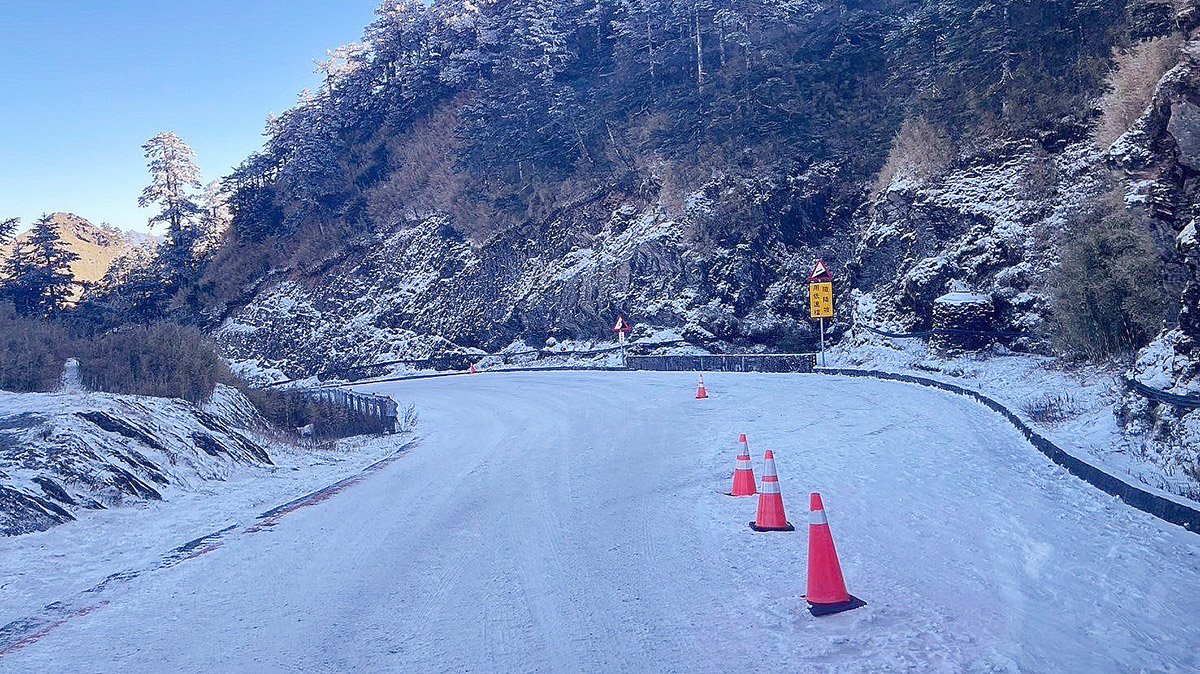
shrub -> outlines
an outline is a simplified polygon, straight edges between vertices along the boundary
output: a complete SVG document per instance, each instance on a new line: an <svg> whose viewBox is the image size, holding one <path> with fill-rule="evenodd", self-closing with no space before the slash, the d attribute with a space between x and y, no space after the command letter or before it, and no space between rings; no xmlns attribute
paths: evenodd
<svg viewBox="0 0 1200 674"><path fill-rule="evenodd" d="M158 324L153 326L124 328L99 338L80 359L83 383L90 389L108 392L185 399L197 404L208 399L217 383L234 383L234 378L210 341L198 329L172 324Z"/></svg>
<svg viewBox="0 0 1200 674"><path fill-rule="evenodd" d="M1155 89L1162 76L1177 62L1182 42L1180 35L1174 34L1144 41L1126 50L1115 52L1113 58L1115 64L1106 81L1106 92L1098 101L1101 117L1095 128L1093 138L1100 147L1107 149L1130 128L1145 111L1152 100Z"/></svg>
<svg viewBox="0 0 1200 674"><path fill-rule="evenodd" d="M65 360L74 354L75 344L69 333L61 323L17 316L9 304L0 305L0 390L19 392L46 392L55 390L60 384Z"/></svg>
<svg viewBox="0 0 1200 674"><path fill-rule="evenodd" d="M360 434L381 434L387 430L381 419L365 414L358 414L343 406L317 400L305 392L296 390L243 388L242 392L253 402L263 416L274 425L289 432L311 425L313 439L326 440L348 437ZM398 431L410 430L416 422L416 411L411 407L401 411Z"/></svg>
<svg viewBox="0 0 1200 674"><path fill-rule="evenodd" d="M81 381L88 389L113 393L184 399L199 404L210 398L217 383L236 386L250 399L262 416L288 436L295 437L297 428L313 425L315 439L326 440L385 431L382 421L339 405L320 402L301 391L250 388L233 376L209 339L196 328L164 323L151 326L128 327L95 339L84 339L82 334L74 334L66 323L17 316L10 305L0 305L0 390L19 392L50 392L59 388L67 358L79 357ZM417 421L414 409L402 410L401 430L408 430Z"/></svg>
<svg viewBox="0 0 1200 674"><path fill-rule="evenodd" d="M1049 276L1054 302L1052 323L1058 348L1072 355L1101 360L1130 353L1145 345L1161 328L1165 307L1161 258L1153 244L1147 226L1124 207L1120 192L1116 191L1080 215L1079 224L1061 244L1061 263Z"/></svg>
<svg viewBox="0 0 1200 674"><path fill-rule="evenodd" d="M1076 399L1068 393L1056 394L1047 393L1040 397L1027 401L1021 406L1028 418L1035 422L1050 424L1060 423L1076 417L1080 414L1080 407Z"/></svg>

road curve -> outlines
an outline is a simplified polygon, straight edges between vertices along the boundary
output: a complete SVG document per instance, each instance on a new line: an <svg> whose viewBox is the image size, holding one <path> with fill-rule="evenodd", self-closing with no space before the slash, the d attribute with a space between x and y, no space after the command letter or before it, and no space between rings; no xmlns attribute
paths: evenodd
<svg viewBox="0 0 1200 674"><path fill-rule="evenodd" d="M706 377L712 399L694 401L693 375L682 373L575 373L491 374L367 386L418 406L421 443L399 459L340 493L178 566L140 578L106 603L0 659L1 671L432 671L710 671L734 669L800 671L1130 671L1194 671L1200 667L1200 538L1104 496L1052 464L997 415L962 397L903 384L818 376L717 374ZM803 610L807 493L821 490L850 589L870 604L863 609L818 621ZM738 432L748 433L759 471L762 449L775 449L785 503L798 532L758 535L747 528L755 503L725 497Z"/></svg>

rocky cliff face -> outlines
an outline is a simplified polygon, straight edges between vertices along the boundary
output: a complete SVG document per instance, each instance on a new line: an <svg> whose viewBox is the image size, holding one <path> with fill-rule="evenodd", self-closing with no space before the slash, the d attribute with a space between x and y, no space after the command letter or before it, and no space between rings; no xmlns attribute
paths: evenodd
<svg viewBox="0 0 1200 674"><path fill-rule="evenodd" d="M1155 341L1140 352L1128 376L1148 386L1174 394L1200 398L1200 244L1197 239L1197 224L1200 220L1200 40L1192 40L1185 48L1182 61L1163 78L1146 113L1109 153L1110 159L1143 184L1148 206L1162 225L1158 238L1164 241L1164 257L1168 262L1167 287L1176 298L1177 317ZM1154 401L1132 392L1125 400L1122 411L1129 429L1146 437L1145 450L1161 462L1169 464L1195 480L1200 479L1200 410Z"/></svg>
<svg viewBox="0 0 1200 674"><path fill-rule="evenodd" d="M470 3L436 0L426 3L384 3L362 41L324 64L327 82L269 125L266 145L229 176L232 240L204 273L202 308L231 357L245 364L299 375L329 366L458 349L495 349L517 342L607 339L617 312L629 315L643 337L670 332L711 349L805 349L815 343L807 311L806 275L816 255L838 267L843 295L854 285L881 304L882 317L913 327L929 323L930 302L955 278L995 292L1000 323L1035 326L1043 314L1033 278L1053 257L1035 229L1053 225L1102 163L1085 142L1115 49L1176 32L1178 7L1161 0L1068 0L1052 3L882 0L878 2L653 3L601 0L586 7L571 3ZM954 160L918 181L891 181L878 201L869 187L901 131L923 126L937 127Z"/></svg>
<svg viewBox="0 0 1200 674"><path fill-rule="evenodd" d="M1065 228L1086 201L1102 193L1105 170L1099 149L1085 137L1060 148L1035 141L1009 144L945 173L919 181L903 177L892 182L873 202L862 207L855 221L856 247L850 265L854 273L856 320L903 330L920 331L930 329L934 303L954 282L991 295L996 306L998 330L1024 333L1031 336L1011 340L1012 345L1034 349L1042 342L1049 303L1044 278L1057 262L1055 250L1048 243Z"/></svg>
<svg viewBox="0 0 1200 674"><path fill-rule="evenodd" d="M824 210L821 195L828 186L827 167L817 166L797 175L758 179L714 178L674 215L658 205L607 194L594 196L543 224L514 229L479 247L459 237L437 217L387 233L355 255L329 261L318 275L281 274L215 331L219 342L247 371L266 370L297 376L328 368L476 349L494 351L518 341L536 347L550 341L612 341L611 324L620 313L635 324L635 338L647 339L665 333L715 348L812 348L813 327L807 316L807 277L814 255L836 253L841 244L833 235L836 214ZM754 206L748 225L737 212L748 202Z"/></svg>

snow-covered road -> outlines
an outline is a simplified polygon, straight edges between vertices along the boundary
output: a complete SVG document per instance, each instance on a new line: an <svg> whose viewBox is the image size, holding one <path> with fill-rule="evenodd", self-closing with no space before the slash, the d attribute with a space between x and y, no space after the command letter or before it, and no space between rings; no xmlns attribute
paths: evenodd
<svg viewBox="0 0 1200 674"><path fill-rule="evenodd" d="M1200 661L1200 537L1121 504L1055 467L998 416L962 397L902 384L818 376L714 374L706 378L712 399L695 401L693 375L682 373L494 374L372 385L419 408L421 444L385 467L328 499L280 518L274 526L240 531L211 552L131 581L102 605L74 616L0 658L2 671L689 671L754 670L1197 671ZM870 605L849 613L815 620L803 608L808 491L821 490L850 590ZM759 473L763 449L775 449L785 504L798 532L757 534L748 529L755 501L725 497L739 433L748 433Z"/></svg>

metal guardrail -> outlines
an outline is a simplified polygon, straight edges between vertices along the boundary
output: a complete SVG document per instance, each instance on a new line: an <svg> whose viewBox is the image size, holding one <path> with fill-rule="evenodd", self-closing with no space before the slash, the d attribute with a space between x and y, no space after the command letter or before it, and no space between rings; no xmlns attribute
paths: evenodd
<svg viewBox="0 0 1200 674"><path fill-rule="evenodd" d="M356 376L370 378L372 370L387 368L398 365L409 365L419 370L452 373L465 370L484 359L499 359L503 365L523 359L537 361L547 360L556 357L586 357L618 353L622 347L616 346L601 349L577 351L531 350L493 353L457 353L418 359L398 359L367 364L332 368L313 373L319 379L330 377L353 380ZM268 386L277 386L299 381L295 378L273 382ZM683 342L666 342L653 346L668 346Z"/></svg>
<svg viewBox="0 0 1200 674"><path fill-rule="evenodd" d="M1200 509L1159 495L1143 489L1074 456L1034 430L1014 412L996 400L971 389L925 377L875 370L821 368L816 371L823 374L890 380L936 388L972 398L1002 415L1021 432L1036 449L1080 479L1134 507L1167 522L1181 526L1190 531L1200 534Z"/></svg>
<svg viewBox="0 0 1200 674"><path fill-rule="evenodd" d="M399 406L391 397L379 395L355 392L334 388L304 389L304 394L321 404L339 407L346 412L349 417L347 423L366 432L380 432L388 434L399 432Z"/></svg>
<svg viewBox="0 0 1200 674"><path fill-rule="evenodd" d="M671 371L754 372L786 372L797 373L812 372L816 364L816 354L722 354L700 355L683 354L675 355L630 355L626 357L626 368L632 370Z"/></svg>
<svg viewBox="0 0 1200 674"><path fill-rule="evenodd" d="M1126 382L1129 389L1142 396L1156 402L1186 409L1200 409L1200 396L1189 396L1174 394L1148 386L1133 379L1127 379Z"/></svg>

